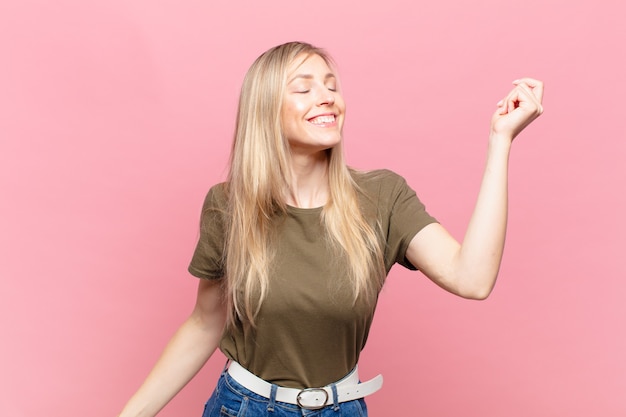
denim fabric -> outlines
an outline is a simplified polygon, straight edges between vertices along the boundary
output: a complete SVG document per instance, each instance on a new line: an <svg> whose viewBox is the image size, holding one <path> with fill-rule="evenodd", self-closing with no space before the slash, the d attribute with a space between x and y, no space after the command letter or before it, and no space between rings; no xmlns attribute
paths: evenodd
<svg viewBox="0 0 626 417"><path fill-rule="evenodd" d="M307 410L291 404L275 401L258 395L242 386L228 374L223 372L213 393L205 405L203 417L256 417L260 416L277 417L367 417L367 409L364 399L360 399L336 404L331 404L319 410Z"/></svg>

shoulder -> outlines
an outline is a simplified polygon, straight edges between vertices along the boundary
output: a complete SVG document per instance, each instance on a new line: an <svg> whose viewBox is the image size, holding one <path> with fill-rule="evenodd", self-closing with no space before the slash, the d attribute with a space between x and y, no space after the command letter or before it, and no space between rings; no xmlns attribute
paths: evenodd
<svg viewBox="0 0 626 417"><path fill-rule="evenodd" d="M392 184L405 181L403 177L391 170L387 169L378 169L365 171L353 169L349 169L355 182L360 186L367 186L373 184Z"/></svg>
<svg viewBox="0 0 626 417"><path fill-rule="evenodd" d="M400 175L388 169L375 169L377 170L363 171L351 170L352 176L359 190L368 195L372 195L378 197L390 196L407 187L408 187L405 179Z"/></svg>
<svg viewBox="0 0 626 417"><path fill-rule="evenodd" d="M204 209L220 209L218 210L226 209L228 202L228 183L224 182L213 185L206 194L204 202Z"/></svg>
<svg viewBox="0 0 626 417"><path fill-rule="evenodd" d="M228 216L228 187L227 183L218 183L210 188L205 197L201 214L201 225L203 230L215 229L217 226L221 229L227 220Z"/></svg>

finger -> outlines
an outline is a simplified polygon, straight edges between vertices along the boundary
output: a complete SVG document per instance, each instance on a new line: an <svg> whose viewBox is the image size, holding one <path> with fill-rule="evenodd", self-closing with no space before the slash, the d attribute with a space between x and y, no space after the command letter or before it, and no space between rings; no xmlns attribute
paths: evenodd
<svg viewBox="0 0 626 417"><path fill-rule="evenodd" d="M498 111L498 113L502 115L507 113L512 110L511 109L510 104L511 106L511 101L510 103L512 91L511 90L508 94L497 103Z"/></svg>
<svg viewBox="0 0 626 417"><path fill-rule="evenodd" d="M513 89L507 96L506 103L507 101L507 113L509 113L513 111L517 106L518 101L519 103L519 94L517 89Z"/></svg>
<svg viewBox="0 0 626 417"><path fill-rule="evenodd" d="M497 103L497 110L496 110L498 115L502 115L506 113L506 111L505 100L503 99Z"/></svg>
<svg viewBox="0 0 626 417"><path fill-rule="evenodd" d="M540 104L542 103L544 90L544 86L543 82L529 77L525 77L514 81L513 84L517 85L523 83L527 85L531 88L533 94L537 99Z"/></svg>
<svg viewBox="0 0 626 417"><path fill-rule="evenodd" d="M520 82L516 87L519 93L518 96L521 102L525 102L528 104L532 104L537 110L540 114L544 111L540 101L535 94L535 92L532 86L530 86L524 82Z"/></svg>
<svg viewBox="0 0 626 417"><path fill-rule="evenodd" d="M498 107L497 111L499 115L503 115L507 114L507 107L504 101L502 105Z"/></svg>
<svg viewBox="0 0 626 417"><path fill-rule="evenodd" d="M538 108L540 113L542 109L539 99L534 92L534 86L540 86L541 82L537 80L529 78L522 78L512 82L515 86L498 104L500 114L510 113L518 107L524 102L532 103L533 107Z"/></svg>

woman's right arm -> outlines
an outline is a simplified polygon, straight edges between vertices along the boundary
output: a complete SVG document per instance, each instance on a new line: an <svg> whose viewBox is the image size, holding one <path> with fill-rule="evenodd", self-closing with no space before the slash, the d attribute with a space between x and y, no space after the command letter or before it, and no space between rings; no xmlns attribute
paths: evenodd
<svg viewBox="0 0 626 417"><path fill-rule="evenodd" d="M217 348L223 331L226 319L226 312L221 282L217 280L208 280L202 279L199 283L196 305L191 315L180 327L167 345L161 356L138 391L134 394L118 417L153 417L188 383L202 367Z"/></svg>

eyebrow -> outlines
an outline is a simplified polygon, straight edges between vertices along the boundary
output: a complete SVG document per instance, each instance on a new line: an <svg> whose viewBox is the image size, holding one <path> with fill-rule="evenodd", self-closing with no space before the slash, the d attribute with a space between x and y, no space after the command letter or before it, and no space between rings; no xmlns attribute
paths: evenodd
<svg viewBox="0 0 626 417"><path fill-rule="evenodd" d="M314 78L314 76L310 74L298 74L293 77L287 82L288 86L290 84L294 81L298 79L305 79L309 80ZM332 73L327 73L324 77L324 81L325 81L331 78L336 78L336 76Z"/></svg>

